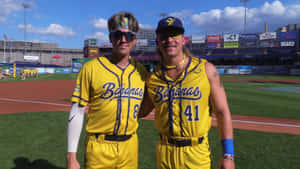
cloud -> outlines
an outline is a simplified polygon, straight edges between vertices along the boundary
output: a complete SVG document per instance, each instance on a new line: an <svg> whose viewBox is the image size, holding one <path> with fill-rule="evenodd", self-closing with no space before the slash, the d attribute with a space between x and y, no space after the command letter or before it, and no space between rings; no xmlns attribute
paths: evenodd
<svg viewBox="0 0 300 169"><path fill-rule="evenodd" d="M21 4L19 0L0 0L0 22L5 23L10 14L21 9L22 9L22 8Z"/></svg>
<svg viewBox="0 0 300 169"><path fill-rule="evenodd" d="M141 28L148 29L152 29L153 28L152 25L148 24L139 24L140 29Z"/></svg>
<svg viewBox="0 0 300 169"><path fill-rule="evenodd" d="M76 34L71 28L65 27L61 25L57 24L51 24L46 28L39 28L35 27L30 24L28 24L27 27L27 32L38 34L47 35L51 35L63 37L71 37L76 35ZM24 25L18 25L19 30L20 29L24 29L25 28Z"/></svg>
<svg viewBox="0 0 300 169"><path fill-rule="evenodd" d="M103 19L104 18L100 18L92 21L94 27L101 29L107 29L107 20Z"/></svg>
<svg viewBox="0 0 300 169"><path fill-rule="evenodd" d="M177 17L177 18L181 19L182 22L184 22L189 19L189 18L193 13L193 11L191 10L183 10L179 12L173 12L168 15L169 16Z"/></svg>
<svg viewBox="0 0 300 169"><path fill-rule="evenodd" d="M292 24L299 23L300 9L300 4L287 5L285 6L280 0L276 0L271 3L265 2L260 8L247 8L247 32L262 32L264 29L264 24L266 21L269 25L269 31L273 31L279 27L284 26L288 24ZM205 32L209 33L232 32L243 32L244 26L244 7L229 7L229 6L222 9L214 9L206 12L202 12L191 16L191 23L198 28L202 29L204 33Z"/></svg>

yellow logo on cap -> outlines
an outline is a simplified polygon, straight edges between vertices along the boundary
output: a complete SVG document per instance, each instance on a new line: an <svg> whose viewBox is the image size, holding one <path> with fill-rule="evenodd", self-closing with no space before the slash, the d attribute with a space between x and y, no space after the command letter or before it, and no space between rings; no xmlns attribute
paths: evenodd
<svg viewBox="0 0 300 169"><path fill-rule="evenodd" d="M168 26L172 25L174 23L175 19L173 18L169 18L165 21L168 23Z"/></svg>

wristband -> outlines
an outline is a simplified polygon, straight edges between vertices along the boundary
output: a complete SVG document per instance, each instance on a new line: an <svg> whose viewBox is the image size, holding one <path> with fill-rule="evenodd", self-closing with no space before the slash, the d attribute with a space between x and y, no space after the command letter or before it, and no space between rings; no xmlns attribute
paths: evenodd
<svg viewBox="0 0 300 169"><path fill-rule="evenodd" d="M234 160L234 155L228 154L224 154L223 157L225 159Z"/></svg>
<svg viewBox="0 0 300 169"><path fill-rule="evenodd" d="M223 139L222 142L223 150L223 154L235 155L234 154L234 150L233 139Z"/></svg>

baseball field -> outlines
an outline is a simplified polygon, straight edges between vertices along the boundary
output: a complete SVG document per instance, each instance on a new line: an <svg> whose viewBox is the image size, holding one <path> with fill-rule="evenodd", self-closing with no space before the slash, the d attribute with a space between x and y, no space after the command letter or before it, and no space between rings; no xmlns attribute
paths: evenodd
<svg viewBox="0 0 300 169"><path fill-rule="evenodd" d="M235 160L237 169L300 169L300 77L284 76L222 76L222 80L226 91L233 119L235 148ZM75 83L76 74L42 75L35 79L20 80L18 76L16 79L9 78L0 82L0 169L65 169L66 145L66 133L68 114L71 103L69 102ZM140 126L138 131L140 147L139 148L139 169L156 169L156 161L155 148L158 137L153 121L153 114L150 114L147 118L139 120ZM212 157L212 166L215 169L222 151L219 137L217 131L215 118L213 118L213 125L209 134ZM80 143L78 157L81 164L83 164L84 140L85 131L83 132Z"/></svg>

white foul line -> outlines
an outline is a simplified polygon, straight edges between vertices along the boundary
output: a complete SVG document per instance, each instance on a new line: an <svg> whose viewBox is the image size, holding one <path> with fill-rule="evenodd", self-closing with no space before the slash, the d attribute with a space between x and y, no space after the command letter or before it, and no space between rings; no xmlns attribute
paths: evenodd
<svg viewBox="0 0 300 169"><path fill-rule="evenodd" d="M54 105L68 107L70 107L70 104L64 104L54 103L39 101L28 100L14 99L4 98L0 98L0 100L6 101L17 102L32 103L37 104L41 104Z"/></svg>
<svg viewBox="0 0 300 169"><path fill-rule="evenodd" d="M300 128L300 125L285 124L281 123L277 123L263 122L252 121L242 120L231 120L234 122L247 123L252 124L256 124L269 125L273 126L290 127L295 127ZM68 104L64 104L54 103L39 101L25 100L17 99L1 98L0 99L1 100L5 101L20 102L29 103L40 104L55 105L59 106L70 107L70 105ZM213 118L213 120L216 120L216 118Z"/></svg>
<svg viewBox="0 0 300 169"><path fill-rule="evenodd" d="M255 121L239 120L231 120L234 122L246 123L253 124L269 125L274 126L289 127L298 127L296 128L300 127L300 125L294 125L290 124L278 123L262 122ZM213 120L216 120L216 118L213 118Z"/></svg>

